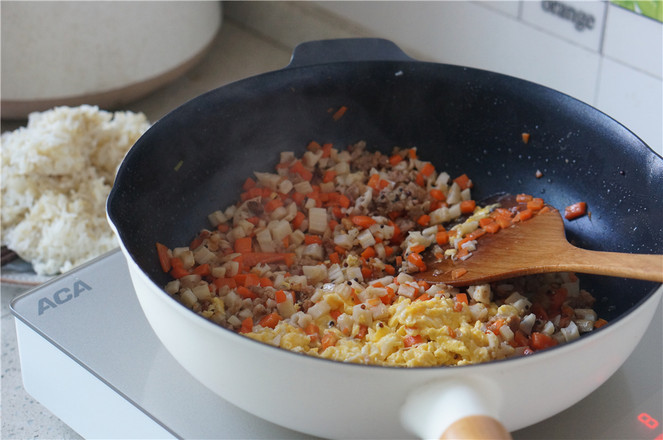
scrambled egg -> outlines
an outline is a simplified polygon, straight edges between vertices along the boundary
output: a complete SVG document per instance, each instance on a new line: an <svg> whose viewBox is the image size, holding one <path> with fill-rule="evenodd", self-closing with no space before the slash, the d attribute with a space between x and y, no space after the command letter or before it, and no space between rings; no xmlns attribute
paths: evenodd
<svg viewBox="0 0 663 440"><path fill-rule="evenodd" d="M349 295L345 298L337 292L345 290L342 283L331 291L327 290L317 304L326 303L330 311L320 314L307 326L292 324L296 319L282 320L273 328L254 327L254 331L246 334L250 338L293 351L340 361L406 367L421 366L472 364L507 357L515 351L508 343L500 343L497 336L486 329L485 323L498 313L497 305L483 305L482 319L477 320L467 304L460 304L447 292L442 292L431 298L413 300L400 295L389 307L373 297L359 304L355 303L357 295ZM305 328L317 328L315 332L306 333ZM325 343L325 338L333 343Z"/></svg>

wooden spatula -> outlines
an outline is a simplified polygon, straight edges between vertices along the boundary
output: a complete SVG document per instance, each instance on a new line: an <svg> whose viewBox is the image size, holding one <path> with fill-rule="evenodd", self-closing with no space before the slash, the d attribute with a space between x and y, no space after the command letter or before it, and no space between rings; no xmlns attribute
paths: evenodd
<svg viewBox="0 0 663 440"><path fill-rule="evenodd" d="M463 261L446 258L441 260L433 259L427 261L427 270L414 275L417 279L435 283L443 283L454 286L462 286L493 281L531 274L567 271L647 280L663 282L663 255L618 253L586 250L573 246L566 240L563 221L558 210L552 208L548 211L541 213L526 221L515 224L494 234L486 234L478 240L477 249L472 252L472 256Z"/></svg>

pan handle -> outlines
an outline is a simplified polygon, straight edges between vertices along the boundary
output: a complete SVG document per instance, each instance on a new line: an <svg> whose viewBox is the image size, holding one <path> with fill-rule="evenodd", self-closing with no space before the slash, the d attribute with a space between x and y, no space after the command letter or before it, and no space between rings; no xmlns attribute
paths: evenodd
<svg viewBox="0 0 663 440"><path fill-rule="evenodd" d="M417 61L407 55L394 43L386 39L374 38L347 38L345 39L333 39L312 41L301 43L294 48L290 62L286 68L301 67L329 63L351 61Z"/></svg>
<svg viewBox="0 0 663 440"><path fill-rule="evenodd" d="M470 440L512 440L511 435L498 419L502 400L499 388L493 383L478 377L463 378L458 377L450 379L430 382L410 392L401 411L402 422L405 427L423 439L438 438L442 440Z"/></svg>

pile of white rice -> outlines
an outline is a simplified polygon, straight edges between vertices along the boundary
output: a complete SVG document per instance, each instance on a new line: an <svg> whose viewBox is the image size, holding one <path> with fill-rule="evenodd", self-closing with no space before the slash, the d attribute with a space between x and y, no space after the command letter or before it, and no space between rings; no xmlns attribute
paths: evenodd
<svg viewBox="0 0 663 440"><path fill-rule="evenodd" d="M113 183L117 167L130 147L150 126L143 113L101 111L98 107L84 105L79 107L58 107L48 111L30 114L27 126L2 134L0 156L2 167L1 191L2 199L2 243L32 265L38 275L52 275L67 271L101 254L117 247L117 241L106 220L105 203Z"/></svg>

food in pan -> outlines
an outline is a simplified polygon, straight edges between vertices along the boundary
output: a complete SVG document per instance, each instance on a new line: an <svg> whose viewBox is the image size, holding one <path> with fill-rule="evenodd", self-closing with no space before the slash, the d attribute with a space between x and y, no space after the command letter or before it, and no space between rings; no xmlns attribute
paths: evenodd
<svg viewBox="0 0 663 440"><path fill-rule="evenodd" d="M2 202L2 243L32 265L35 272L41 275L52 275L67 271L80 264L117 247L118 243L106 219L105 204L115 177L116 169L125 154L150 124L142 113L104 111L94 106L83 105L78 107L58 107L48 111L31 113L26 127L2 134L2 180L1 184Z"/></svg>
<svg viewBox="0 0 663 440"><path fill-rule="evenodd" d="M531 353L569 341L606 323L593 310L594 297L579 286L578 278L569 273L539 275L465 288L416 281L413 274L426 268L426 258L470 258L482 235L494 233L516 221L524 221L546 207L541 199L525 195L517 196L524 209L506 209L496 204L482 206L472 199L472 181L467 175L451 176L418 157L416 149L394 149L391 154L367 151L364 141L340 150L331 145L312 142L301 158L284 151L274 173L258 172L245 180L238 203L208 215L211 227L202 231L190 244L171 249L158 242L156 246L162 269L174 277L164 288L188 308L218 324L257 340L293 351L341 361L396 366L465 365Z"/></svg>

